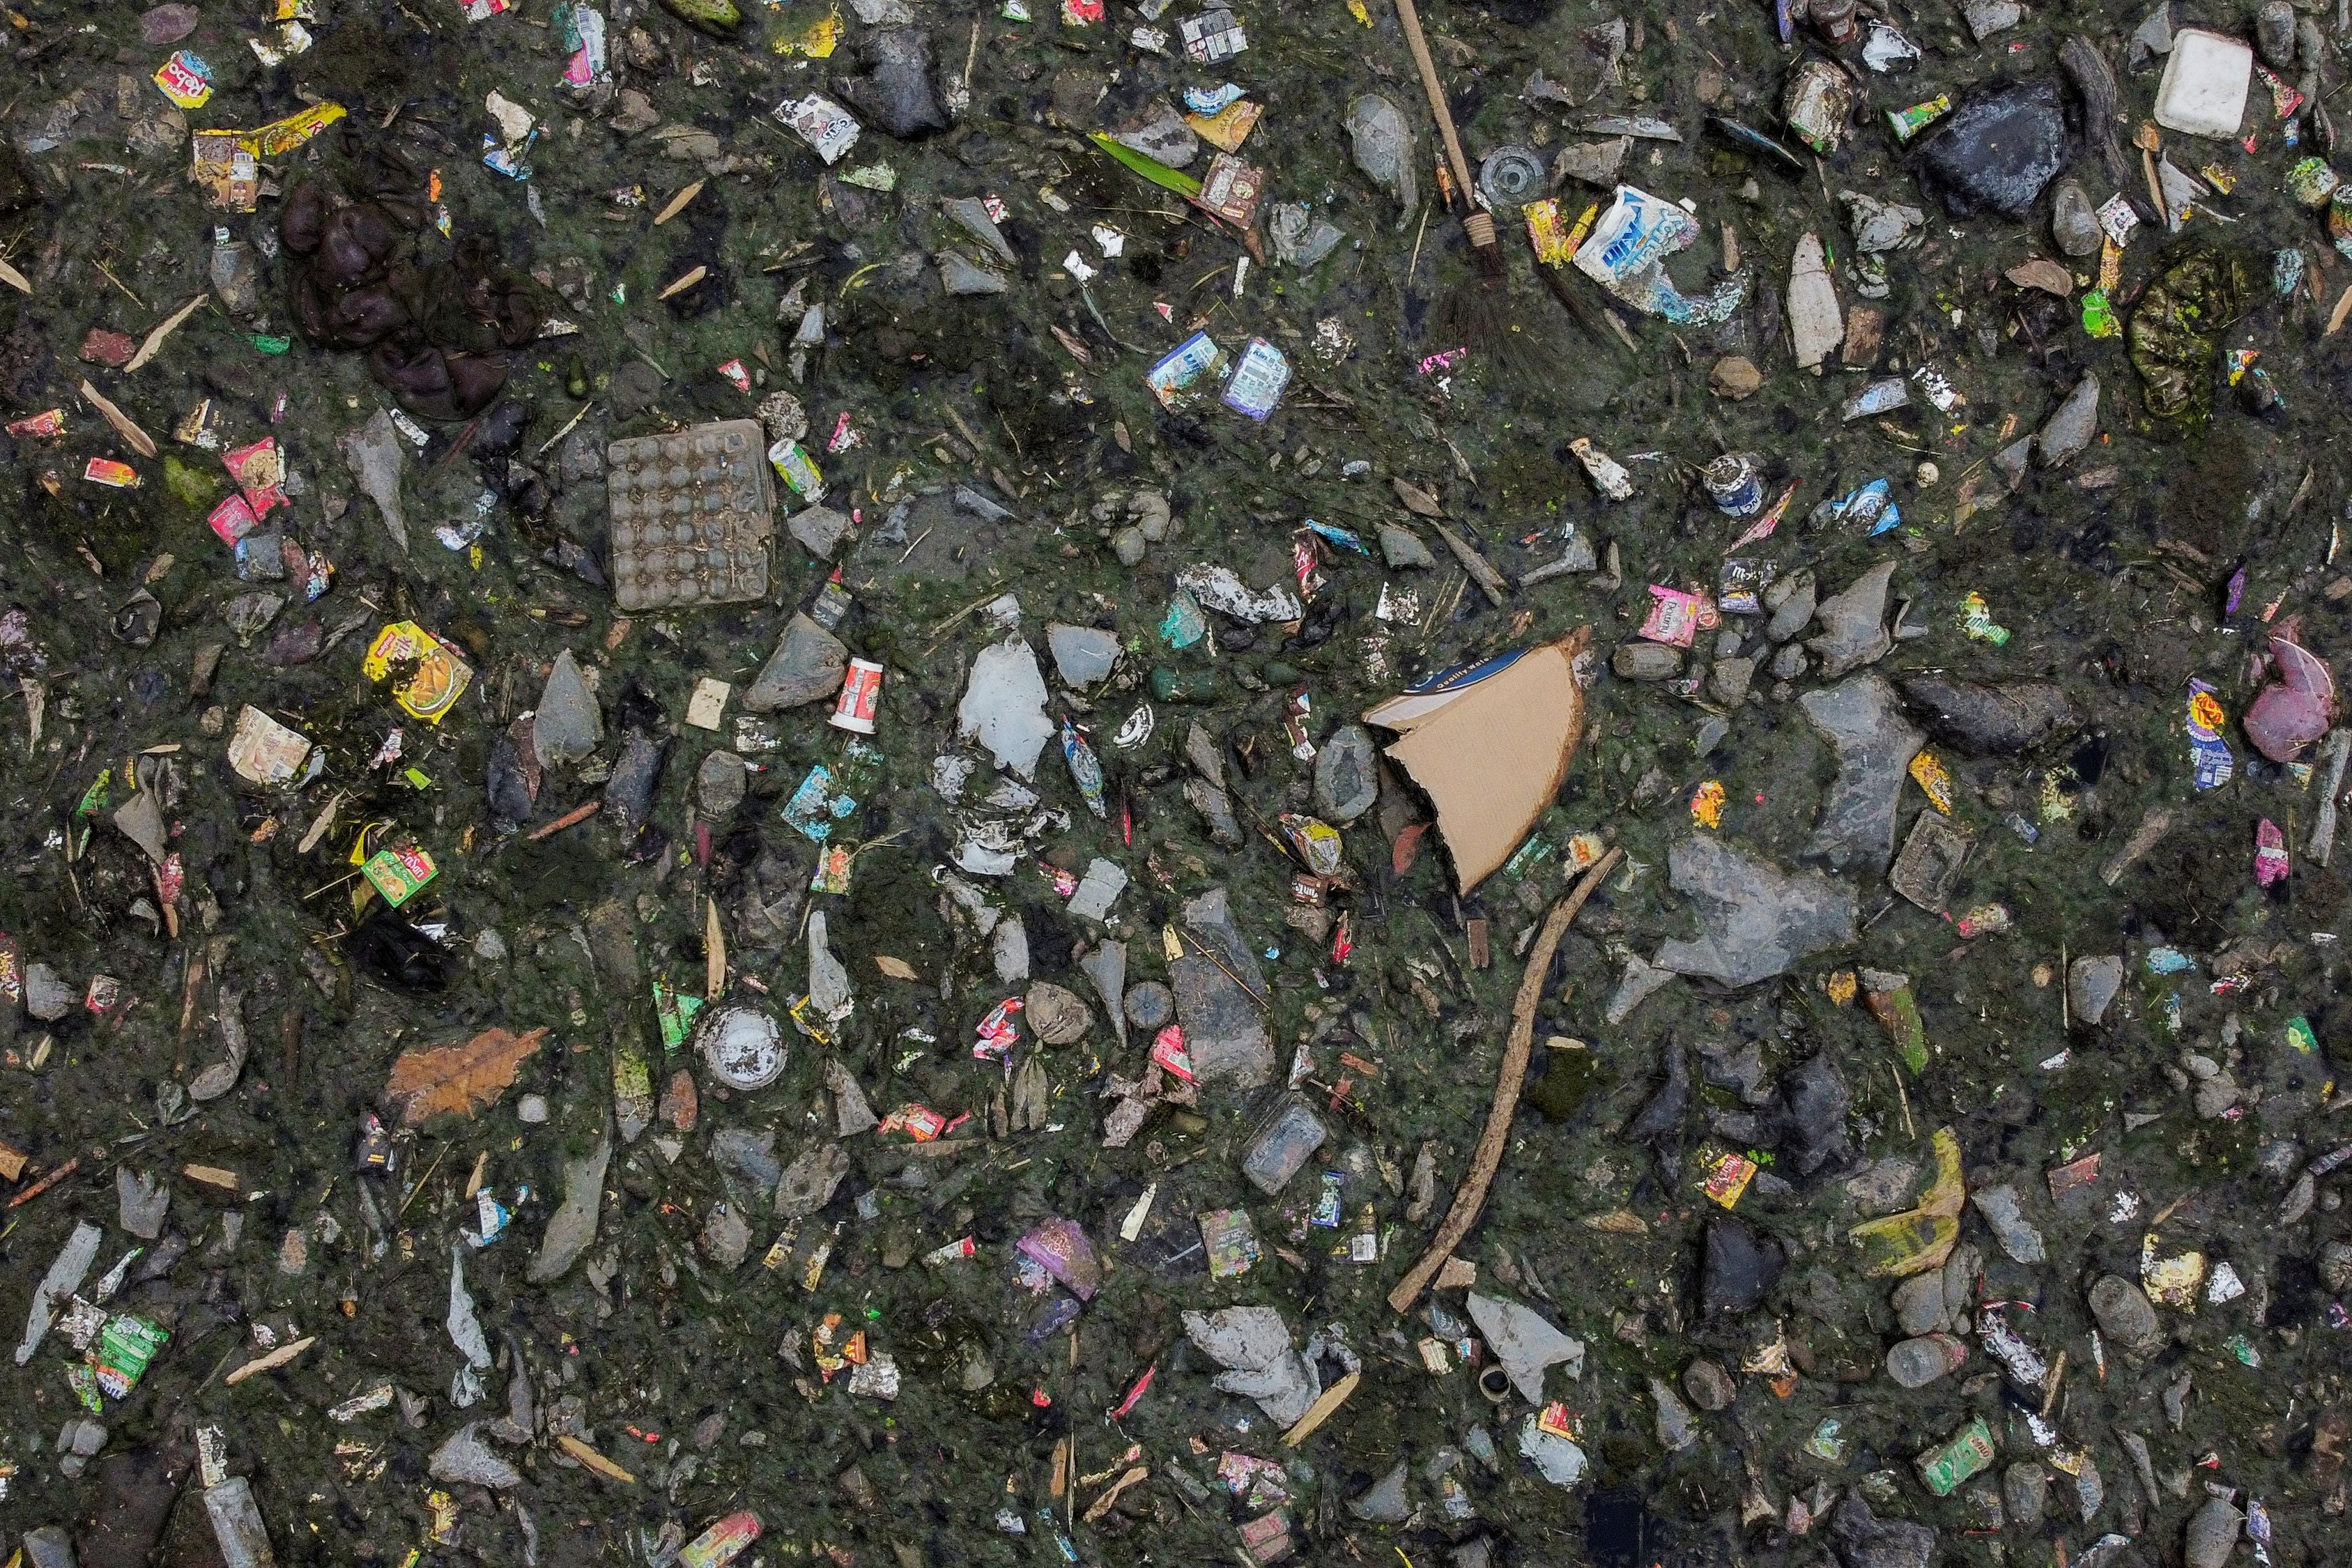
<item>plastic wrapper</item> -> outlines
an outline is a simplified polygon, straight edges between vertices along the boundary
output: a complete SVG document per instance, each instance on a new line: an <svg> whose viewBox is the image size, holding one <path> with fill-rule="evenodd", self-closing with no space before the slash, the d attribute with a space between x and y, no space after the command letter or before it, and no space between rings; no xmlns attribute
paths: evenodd
<svg viewBox="0 0 2352 1568"><path fill-rule="evenodd" d="M1698 237L1698 222L1681 207L1628 185L1619 185L1614 203L1574 254L1574 265L1621 300L1644 312L1688 325L1712 325L1727 320L1746 299L1751 273L1744 267L1708 293L1695 297L1683 295L1664 271L1664 258L1695 244Z"/></svg>

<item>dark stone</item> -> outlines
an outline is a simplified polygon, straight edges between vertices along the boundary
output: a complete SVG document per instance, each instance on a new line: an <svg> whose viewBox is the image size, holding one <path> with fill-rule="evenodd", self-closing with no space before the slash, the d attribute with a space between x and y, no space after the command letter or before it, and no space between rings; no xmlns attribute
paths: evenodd
<svg viewBox="0 0 2352 1568"><path fill-rule="evenodd" d="M627 733L604 792L605 808L613 814L624 837L634 838L650 818L669 743L666 738L658 740L634 729Z"/></svg>
<svg viewBox="0 0 2352 1568"><path fill-rule="evenodd" d="M1832 1162L1843 1160L1852 1153L1845 1125L1851 1092L1827 1053L1819 1053L1783 1077L1781 1084L1783 1140L1800 1173L1809 1176Z"/></svg>
<svg viewBox="0 0 2352 1568"><path fill-rule="evenodd" d="M1829 1531L1843 1568L1930 1568L1935 1557L1936 1532L1929 1528L1906 1521L1875 1519L1865 1500L1858 1494L1850 1494L1838 1509Z"/></svg>
<svg viewBox="0 0 2352 1568"><path fill-rule="evenodd" d="M1630 1140L1678 1142L1690 1100L1690 1078L1681 1047L1670 1040L1664 1050L1665 1079L1625 1130L1624 1136Z"/></svg>
<svg viewBox="0 0 2352 1568"><path fill-rule="evenodd" d="M893 137L908 141L949 128L950 121L935 92L932 44L927 33L917 26L895 26L875 29L863 47L867 74L846 86L845 97L877 129Z"/></svg>
<svg viewBox="0 0 2352 1568"><path fill-rule="evenodd" d="M2080 721L2063 687L2049 681L2017 681L1996 686L1960 681L1938 675L1906 677L1900 683L1905 699L1919 714L1936 738L1974 755L2014 755L2027 752L2074 728Z"/></svg>
<svg viewBox="0 0 2352 1568"><path fill-rule="evenodd" d="M1737 1315L1754 1310L1778 1280L1787 1265L1784 1252L1777 1243L1759 1240L1746 1226L1727 1217L1712 1217L1705 1237L1701 1282L1702 1310L1708 1316Z"/></svg>
<svg viewBox="0 0 2352 1568"><path fill-rule="evenodd" d="M100 1499L91 1524L76 1543L83 1568L145 1568L177 1498L185 1468L173 1468L157 1449L137 1449L108 1455L97 1466Z"/></svg>
<svg viewBox="0 0 2352 1568"><path fill-rule="evenodd" d="M1964 104L1921 152L1927 180L1941 192L1952 215L1964 217L1989 209L2015 216L2028 213L2064 163L2065 130L2055 83L2014 84Z"/></svg>

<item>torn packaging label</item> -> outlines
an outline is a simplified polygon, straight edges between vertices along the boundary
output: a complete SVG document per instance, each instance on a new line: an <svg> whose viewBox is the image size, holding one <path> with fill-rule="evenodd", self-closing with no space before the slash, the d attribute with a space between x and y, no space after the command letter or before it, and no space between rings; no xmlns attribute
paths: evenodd
<svg viewBox="0 0 2352 1568"><path fill-rule="evenodd" d="M1589 626L1554 642L1496 657L1479 665L1441 673L1365 711L1364 720L1401 735L1385 752L1428 796L1436 812L1438 830L1454 863L1458 889L1465 894L1503 865L1557 795L1583 730L1586 701L1574 668L1591 636Z"/></svg>

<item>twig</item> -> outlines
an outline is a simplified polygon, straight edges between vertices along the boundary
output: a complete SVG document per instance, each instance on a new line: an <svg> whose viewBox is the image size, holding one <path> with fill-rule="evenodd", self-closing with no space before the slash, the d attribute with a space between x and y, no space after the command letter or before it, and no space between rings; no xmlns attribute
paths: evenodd
<svg viewBox="0 0 2352 1568"><path fill-rule="evenodd" d="M1570 923L1623 853L1622 847L1612 847L1553 909L1529 954L1513 1005L1512 1022L1487 1120L1470 1167L1428 1249L1386 1298L1391 1310L1402 1314L1412 1305L1477 1220L1492 1182L1499 1167L1528 1065L1535 1016L1553 959Z"/></svg>

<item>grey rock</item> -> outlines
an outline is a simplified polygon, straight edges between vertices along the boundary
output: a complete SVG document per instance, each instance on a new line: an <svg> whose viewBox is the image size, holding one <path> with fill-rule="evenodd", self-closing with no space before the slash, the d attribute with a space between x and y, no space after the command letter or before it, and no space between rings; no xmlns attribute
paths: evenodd
<svg viewBox="0 0 2352 1568"><path fill-rule="evenodd" d="M1621 645L1612 654L1611 668L1621 679L1638 681L1664 680L1679 676L1683 667L1683 653L1672 646L1643 640L1633 640Z"/></svg>
<svg viewBox="0 0 2352 1568"><path fill-rule="evenodd" d="M1925 738L1906 721L1894 689L1877 675L1863 675L1834 687L1806 692L1799 703L1811 725L1835 749L1838 771L1806 853L1837 868L1874 869L1886 864L1894 853L1898 803L1909 765Z"/></svg>
<svg viewBox="0 0 2352 1568"><path fill-rule="evenodd" d="M731 1273L741 1265L748 1254L752 1237L749 1224L732 1204L721 1203L712 1205L700 1234L700 1244L705 1256L723 1271Z"/></svg>
<svg viewBox="0 0 2352 1568"><path fill-rule="evenodd" d="M835 1136L845 1140L874 1130L880 1122L858 1080L844 1064L835 1058L828 1058L824 1066L827 1090L835 1096Z"/></svg>
<svg viewBox="0 0 2352 1568"><path fill-rule="evenodd" d="M1128 1018L1123 1006L1126 989L1126 946L1124 941L1108 940L1094 946L1078 960L1078 968L1093 982L1120 1046L1126 1045Z"/></svg>
<svg viewBox="0 0 2352 1568"><path fill-rule="evenodd" d="M2070 176L2060 180L2054 187L2052 225L2053 240L2063 254L2078 259L2098 255L2103 236L2094 205L2081 183Z"/></svg>
<svg viewBox="0 0 2352 1568"><path fill-rule="evenodd" d="M1669 1452L1678 1452L1692 1447L1698 1439L1696 1418L1668 1382L1653 1374L1648 1380L1650 1392L1655 1406L1654 1432L1660 1446Z"/></svg>
<svg viewBox="0 0 2352 1568"><path fill-rule="evenodd" d="M1910 1278L1895 1288L1891 1299L1900 1328L1908 1337L1948 1331L1951 1317L1944 1294L1940 1272L1932 1270Z"/></svg>
<svg viewBox="0 0 2352 1568"><path fill-rule="evenodd" d="M1968 217L1985 208L2019 217L2031 210L2044 187L2062 167L2064 159L2065 130L2057 85L2046 81L2011 85L1971 99L1944 122L1943 128L1922 148L1919 158L1927 182L1938 189L1953 216Z"/></svg>
<svg viewBox="0 0 2352 1568"><path fill-rule="evenodd" d="M548 1284L561 1278L593 1243L597 1232L604 1181L613 1152L612 1131L608 1122L595 1146L582 1154L565 1159L562 1168L562 1199L549 1222L537 1254L526 1275L531 1284Z"/></svg>
<svg viewBox="0 0 2352 1568"><path fill-rule="evenodd" d="M981 297L1004 294L1011 287L1006 278L977 264L958 251L950 249L940 253L937 261L941 285L947 294L957 297Z"/></svg>
<svg viewBox="0 0 2352 1568"><path fill-rule="evenodd" d="M2070 1016L2074 1022L2090 1027L2101 1024L2108 1008L2120 991L2125 978L2125 963L2119 954L2081 956L2071 961L2066 977Z"/></svg>
<svg viewBox="0 0 2352 1568"><path fill-rule="evenodd" d="M1116 557L1122 565L1130 568L1140 565L1148 552L1149 542L1139 528L1129 524L1115 531L1110 541Z"/></svg>
<svg viewBox="0 0 2352 1568"><path fill-rule="evenodd" d="M1641 1004L1676 978L1676 971L1653 965L1636 954L1628 952L1623 972L1604 1014L1606 1021L1612 1026L1622 1024Z"/></svg>
<svg viewBox="0 0 2352 1568"><path fill-rule="evenodd" d="M1197 721L1188 726L1183 746L1186 759L1202 777L1222 789L1224 784L1223 752L1216 738Z"/></svg>
<svg viewBox="0 0 2352 1568"><path fill-rule="evenodd" d="M1326 741L1318 756L1314 777L1314 792L1318 810L1324 818L1335 824L1349 824L1376 805L1379 791L1377 754L1373 739L1360 724L1342 725Z"/></svg>
<svg viewBox="0 0 2352 1568"><path fill-rule="evenodd" d="M2015 0L1970 0L1963 8L1963 16L1975 39L1979 42L2017 26L2023 18L2025 9Z"/></svg>
<svg viewBox="0 0 2352 1568"><path fill-rule="evenodd" d="M2187 1568L2224 1568L2231 1557L2245 1516L2224 1499L2213 1496L2190 1518L2184 1533L2184 1561Z"/></svg>
<svg viewBox="0 0 2352 1568"><path fill-rule="evenodd" d="M1348 1512L1354 1518L1368 1523L1392 1524L1403 1522L1411 1513L1411 1503L1408 1492L1409 1468L1407 1462L1400 1460L1391 1471L1346 1505Z"/></svg>
<svg viewBox="0 0 2352 1568"><path fill-rule="evenodd" d="M408 548L404 508L401 494L401 476L406 461L404 443L386 411L380 409L360 426L340 439L339 447L363 493L377 504L387 531L396 547L404 553Z"/></svg>
<svg viewBox="0 0 2352 1568"><path fill-rule="evenodd" d="M2267 0L2255 14L2255 39L2257 50L2264 63L2279 72L2286 71L2293 66L2295 51L2295 12L2289 0Z"/></svg>
<svg viewBox="0 0 2352 1568"><path fill-rule="evenodd" d="M2053 681L2016 680L1998 686L1961 681L1937 674L1906 677L1899 683L1906 700L1922 717L1937 739L1977 755L2016 756L2072 731L2081 721L2063 687Z"/></svg>
<svg viewBox="0 0 2352 1568"><path fill-rule="evenodd" d="M1876 1519L1864 1498L1856 1491L1839 1504L1829 1531L1843 1568L1932 1568L1936 1554L1936 1531L1909 1521Z"/></svg>
<svg viewBox="0 0 2352 1568"><path fill-rule="evenodd" d="M788 532L813 553L823 559L831 559L853 527L853 521L847 515L826 506L813 505L792 516L787 522Z"/></svg>
<svg viewBox="0 0 2352 1568"><path fill-rule="evenodd" d="M1773 656L1769 670L1776 679L1784 681L1792 680L1803 675L1811 667L1811 658L1801 645L1789 642L1780 647Z"/></svg>
<svg viewBox="0 0 2352 1568"><path fill-rule="evenodd" d="M1717 700L1727 706L1737 706L1744 700L1749 690L1759 660L1759 657L1717 658L1714 663L1711 671L1711 687Z"/></svg>
<svg viewBox="0 0 2352 1568"><path fill-rule="evenodd" d="M2052 468L2062 466L2088 447L2096 434L2100 384L2095 373L2086 373L2036 435L2042 465Z"/></svg>
<svg viewBox="0 0 2352 1568"><path fill-rule="evenodd" d="M743 760L731 752L716 751L706 755L697 771L696 781L698 807L703 816L715 823L727 819L742 802L748 791L749 771Z"/></svg>
<svg viewBox="0 0 2352 1568"><path fill-rule="evenodd" d="M1556 185L1571 179L1604 189L1615 185L1633 142L1628 135L1596 142L1574 142L1564 145L1551 164L1551 177Z"/></svg>
<svg viewBox="0 0 2352 1568"><path fill-rule="evenodd" d="M1166 1026L1174 1016L1175 1000L1169 987L1157 982L1146 981L1129 987L1124 997L1124 1012L1128 1021L1139 1029L1156 1030Z"/></svg>
<svg viewBox="0 0 2352 1568"><path fill-rule="evenodd" d="M1082 689L1109 676L1122 650L1117 632L1052 622L1047 627L1048 646L1059 677L1066 685Z"/></svg>
<svg viewBox="0 0 2352 1568"><path fill-rule="evenodd" d="M428 1461L428 1471L435 1479L446 1482L477 1485L494 1489L508 1489L521 1484L522 1473L490 1449L480 1435L480 1423L472 1423L459 1429L433 1452Z"/></svg>
<svg viewBox="0 0 2352 1568"><path fill-rule="evenodd" d="M777 1135L772 1128L754 1132L747 1129L729 1128L714 1132L710 1146L711 1161L723 1172L740 1178L762 1199L772 1193L783 1171L773 1152Z"/></svg>
<svg viewBox="0 0 2352 1568"><path fill-rule="evenodd" d="M951 492L953 503L957 508L992 522L1015 521L1017 514L970 485L958 484Z"/></svg>
<svg viewBox="0 0 2352 1568"><path fill-rule="evenodd" d="M2089 1290L2089 1306L2110 1342L2126 1350L2147 1349L2161 1340L2162 1331L2153 1306L2137 1283L2113 1274L2102 1276Z"/></svg>
<svg viewBox="0 0 2352 1568"><path fill-rule="evenodd" d="M551 1112L547 1100L539 1094L525 1094L517 1102L517 1118L526 1125L542 1125L550 1120Z"/></svg>
<svg viewBox="0 0 2352 1568"><path fill-rule="evenodd" d="M942 200L940 205L942 214L953 219L976 239L988 246L998 258L1008 264L1017 263L1017 255L998 227L984 201L979 197L967 196Z"/></svg>
<svg viewBox="0 0 2352 1568"><path fill-rule="evenodd" d="M2013 491L2021 485L2029 467L2035 437L2029 435L2021 437L1995 453L1991 460L1995 468L2003 475L2010 489Z"/></svg>
<svg viewBox="0 0 2352 1568"><path fill-rule="evenodd" d="M1905 1390L1915 1390L1932 1384L1955 1370L1955 1362L1967 1356L1966 1345L1948 1335L1935 1334L1906 1339L1890 1347L1884 1361L1888 1378Z"/></svg>
<svg viewBox="0 0 2352 1568"><path fill-rule="evenodd" d="M976 738L992 752L996 766L1013 769L1022 779L1034 779L1038 756L1055 731L1044 711L1048 694L1034 650L1017 635L982 650L974 660L958 714L960 734L966 739Z"/></svg>
<svg viewBox="0 0 2352 1568"><path fill-rule="evenodd" d="M1738 1384L1724 1368L1713 1360L1703 1357L1694 1361L1684 1372L1681 1380L1684 1392L1694 1405L1703 1411L1716 1412L1729 1408L1737 1401Z"/></svg>
<svg viewBox="0 0 2352 1568"><path fill-rule="evenodd" d="M2044 1468L2032 1460L2021 1460L2009 1466L2002 1475L2001 1488L2004 1510L2011 1522L2023 1529L2032 1529L2041 1524L2045 1510L2052 1474Z"/></svg>
<svg viewBox="0 0 2352 1568"><path fill-rule="evenodd" d="M63 1527L55 1524L39 1527L26 1533L22 1544L30 1568L78 1568L78 1560L69 1538Z"/></svg>
<svg viewBox="0 0 2352 1568"><path fill-rule="evenodd" d="M2016 1263L2038 1266L2048 1259L2042 1234L2023 1216L2020 1197L2013 1185L2003 1185L1972 1192L1969 1198L2004 1251Z"/></svg>
<svg viewBox="0 0 2352 1568"><path fill-rule="evenodd" d="M1824 630L1806 645L1822 659L1822 678L1836 680L1858 668L1876 661L1891 649L1893 640L1884 626L1886 597L1896 563L1890 560L1869 569L1846 588L1816 606L1815 616Z"/></svg>
<svg viewBox="0 0 2352 1568"><path fill-rule="evenodd" d="M1580 1377L1586 1349L1584 1342L1560 1330L1535 1308L1475 1289L1467 1293L1465 1305L1481 1337L1493 1351L1519 1395L1536 1405L1543 1405L1545 1373L1553 1365L1566 1364L1570 1378Z"/></svg>
<svg viewBox="0 0 2352 1568"><path fill-rule="evenodd" d="M845 676L849 656L846 647L837 637L803 614L795 614L789 621L774 652L740 700L741 708L755 714L775 711L830 698L837 692Z"/></svg>
<svg viewBox="0 0 2352 1568"><path fill-rule="evenodd" d="M1854 942L1855 902L1852 890L1818 874L1790 874L1708 837L1695 837L1675 843L1669 853L1670 884L1692 899L1702 928L1696 939L1672 939L1662 945L1654 962L1661 967L1736 986L1750 984L1783 973L1801 957Z"/></svg>
<svg viewBox="0 0 2352 1568"><path fill-rule="evenodd" d="M168 1181L118 1166L116 1180L120 1226L131 1235L150 1241L160 1238L172 1197Z"/></svg>
<svg viewBox="0 0 2352 1568"><path fill-rule="evenodd" d="M1216 843L1228 848L1238 848L1244 841L1239 824L1233 811L1229 795L1222 786L1196 774L1186 779L1182 792L1187 801L1201 814Z"/></svg>
<svg viewBox="0 0 2352 1568"><path fill-rule="evenodd" d="M1243 1089L1257 1088L1272 1075L1275 1050L1255 998L1265 995L1265 983L1254 952L1231 921L1225 889L1216 887L1186 903L1181 920L1186 952L1169 965L1179 1015L1196 1073L1203 1084ZM1217 951L1214 958L1202 949L1202 942ZM1237 976L1253 988L1248 992L1231 976Z"/></svg>
<svg viewBox="0 0 2352 1568"><path fill-rule="evenodd" d="M1870 1216L1886 1215L1910 1206L1910 1194L1916 1190L1921 1171L1920 1162L1905 1156L1885 1156L1843 1182L1843 1189L1864 1215Z"/></svg>
<svg viewBox="0 0 2352 1568"><path fill-rule="evenodd" d="M159 790L152 786L139 789L113 816L114 826L146 853L152 861L159 865L164 860L168 847Z"/></svg>
<svg viewBox="0 0 2352 1568"><path fill-rule="evenodd" d="M1026 980L1030 972L1031 957L1025 925L1017 918L1000 920L991 933L992 957L997 979L1002 985L1013 985Z"/></svg>
<svg viewBox="0 0 2352 1568"><path fill-rule="evenodd" d="M878 130L899 140L913 140L948 128L950 123L933 86L933 48L927 32L911 26L886 26L873 30L864 41L861 51L866 74L846 85L844 96Z"/></svg>
<svg viewBox="0 0 2352 1568"><path fill-rule="evenodd" d="M25 1365L37 1350L54 1321L58 1308L77 1291L95 1259L103 1234L100 1226L81 1221L68 1237L34 1291L28 1308L26 1331L15 1354L16 1364Z"/></svg>
<svg viewBox="0 0 2352 1568"><path fill-rule="evenodd" d="M814 1214L829 1203L849 1171L848 1152L837 1142L822 1142L803 1152L785 1168L775 1193L774 1212L778 1218L795 1219Z"/></svg>
<svg viewBox="0 0 2352 1568"><path fill-rule="evenodd" d="M108 1429L99 1422L87 1416L76 1415L68 1418L60 1429L55 1447L57 1453L69 1453L84 1458L94 1457L101 1451L109 1438Z"/></svg>
<svg viewBox="0 0 2352 1568"><path fill-rule="evenodd" d="M38 1021L52 1022L62 1019L71 1012L78 1000L77 992L46 963L35 962L26 965L25 976L25 1005L29 1016Z"/></svg>
<svg viewBox="0 0 2352 1568"><path fill-rule="evenodd" d="M577 762L594 752L604 734L601 710L569 649L560 651L542 688L532 723L535 752L543 763L557 764Z"/></svg>
<svg viewBox="0 0 2352 1568"><path fill-rule="evenodd" d="M1802 632L1811 620L1817 605L1816 579L1811 568L1803 568L1776 580L1765 589L1761 601L1769 616L1765 634L1772 644L1786 643Z"/></svg>

